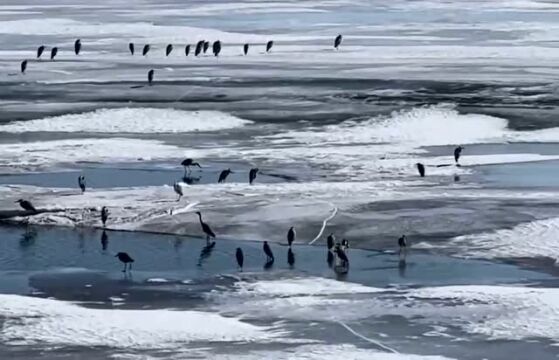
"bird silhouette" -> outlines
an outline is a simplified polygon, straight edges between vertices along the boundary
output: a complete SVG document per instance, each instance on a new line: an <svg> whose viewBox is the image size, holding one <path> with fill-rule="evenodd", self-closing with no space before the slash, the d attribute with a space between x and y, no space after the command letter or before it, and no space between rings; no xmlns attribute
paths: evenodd
<svg viewBox="0 0 559 360"><path fill-rule="evenodd" d="M249 50L249 44L247 43L243 45L243 51L244 55L247 55Z"/></svg>
<svg viewBox="0 0 559 360"><path fill-rule="evenodd" d="M272 41L268 41L266 45L266 51L267 53L270 52L274 44L274 42Z"/></svg>
<svg viewBox="0 0 559 360"><path fill-rule="evenodd" d="M132 56L133 55L134 55L135 50L135 46L134 43L130 42L128 46L129 50Z"/></svg>
<svg viewBox="0 0 559 360"><path fill-rule="evenodd" d="M78 184L82 192L82 195L86 190L86 181L84 176L82 175L81 174L78 178Z"/></svg>
<svg viewBox="0 0 559 360"><path fill-rule="evenodd" d="M21 62L20 67L21 73L24 74L27 68L28 60L25 60Z"/></svg>
<svg viewBox="0 0 559 360"><path fill-rule="evenodd" d="M105 206L103 206L101 212L101 217L102 223L104 227L106 226L106 222L108 218L109 212L108 208Z"/></svg>
<svg viewBox="0 0 559 360"><path fill-rule="evenodd" d="M147 54L150 50L150 46L151 45L147 44L143 47L142 55L144 56L147 55Z"/></svg>
<svg viewBox="0 0 559 360"><path fill-rule="evenodd" d="M216 236L214 232L212 230L209 225L202 220L202 216L201 212L196 212L196 213L199 217L199 221L203 231L206 235L206 238L208 245L209 243L210 238L215 238Z"/></svg>
<svg viewBox="0 0 559 360"><path fill-rule="evenodd" d="M243 252L241 248L239 246L236 250L236 257L237 263L241 271L243 270L244 258Z"/></svg>
<svg viewBox="0 0 559 360"><path fill-rule="evenodd" d="M272 251L267 241L264 241L263 246L263 250L267 257L267 262L272 261L274 261L274 256Z"/></svg>
<svg viewBox="0 0 559 360"><path fill-rule="evenodd" d="M36 208L34 207L30 201L22 199L20 199L15 202L18 203L19 203L20 207L27 211L37 212Z"/></svg>
<svg viewBox="0 0 559 360"><path fill-rule="evenodd" d="M294 228L295 227L291 227L288 231L287 236L288 246L291 247L293 242L295 241L296 233L296 232Z"/></svg>
<svg viewBox="0 0 559 360"><path fill-rule="evenodd" d="M226 169L221 172L218 179L218 183L224 183L229 175L229 174L233 172L230 169Z"/></svg>
<svg viewBox="0 0 559 360"><path fill-rule="evenodd" d="M79 39L77 39L74 44L74 51L76 55L79 55L80 52L82 47L81 40Z"/></svg>
<svg viewBox="0 0 559 360"><path fill-rule="evenodd" d="M416 166L418 171L420 175L420 177L425 177L425 166L421 163L416 163Z"/></svg>
<svg viewBox="0 0 559 360"><path fill-rule="evenodd" d="M168 44L166 48L166 56L169 56L171 53L173 49L173 45L172 44Z"/></svg>
<svg viewBox="0 0 559 360"><path fill-rule="evenodd" d="M342 36L340 33L339 35L337 35L334 41L334 48L337 50L342 42L343 37Z"/></svg>
<svg viewBox="0 0 559 360"><path fill-rule="evenodd" d="M114 256L117 257L124 265L124 269L121 271L126 273L127 267L128 264L128 271L131 271L132 265L132 264L134 261L135 260L131 258L130 255L125 252L119 252Z"/></svg>
<svg viewBox="0 0 559 360"><path fill-rule="evenodd" d="M256 178L257 174L259 170L258 168L252 168L249 173L249 184L252 184L253 182Z"/></svg>
<svg viewBox="0 0 559 360"><path fill-rule="evenodd" d="M46 46L42 45L38 47L37 52L37 58L39 59L42 55L45 49L45 47Z"/></svg>

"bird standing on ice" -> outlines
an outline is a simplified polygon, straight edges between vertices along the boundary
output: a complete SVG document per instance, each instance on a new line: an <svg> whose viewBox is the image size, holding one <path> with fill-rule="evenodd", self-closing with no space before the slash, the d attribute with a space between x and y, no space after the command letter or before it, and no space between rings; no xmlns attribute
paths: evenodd
<svg viewBox="0 0 559 360"><path fill-rule="evenodd" d="M134 258L133 260L130 255L129 255L125 252L120 252L115 255L124 265L124 270L123 268L122 272L126 272L127 268L127 264L128 266L128 271L131 271L132 263L134 262Z"/></svg>

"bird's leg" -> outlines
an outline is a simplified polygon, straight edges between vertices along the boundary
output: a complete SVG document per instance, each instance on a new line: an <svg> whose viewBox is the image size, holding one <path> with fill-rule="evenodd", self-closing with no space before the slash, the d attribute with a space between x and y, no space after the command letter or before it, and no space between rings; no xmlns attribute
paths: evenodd
<svg viewBox="0 0 559 360"><path fill-rule="evenodd" d="M124 263L124 270L123 268L122 272L126 272L126 263Z"/></svg>

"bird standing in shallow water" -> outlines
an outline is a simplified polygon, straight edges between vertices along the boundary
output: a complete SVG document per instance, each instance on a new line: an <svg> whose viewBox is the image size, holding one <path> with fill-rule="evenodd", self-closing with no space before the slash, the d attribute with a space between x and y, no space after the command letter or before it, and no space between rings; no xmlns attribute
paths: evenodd
<svg viewBox="0 0 559 360"><path fill-rule="evenodd" d="M201 168L200 164L198 162L194 162L193 159L189 158L185 158L181 163L185 170L184 176L186 176L187 172L187 168L189 174L191 171L190 167L192 166L196 166L200 168Z"/></svg>
<svg viewBox="0 0 559 360"><path fill-rule="evenodd" d="M46 46L42 45L38 47L37 52L37 58L39 59L42 55L45 49L45 47Z"/></svg>
<svg viewBox="0 0 559 360"><path fill-rule="evenodd" d="M403 250L405 253L407 246L407 240L406 235L402 235L398 240L399 252L399 254L401 254Z"/></svg>
<svg viewBox="0 0 559 360"><path fill-rule="evenodd" d="M81 174L78 178L78 183L81 190L82 194L86 191L86 181L84 176L82 175Z"/></svg>
<svg viewBox="0 0 559 360"><path fill-rule="evenodd" d="M127 264L128 266L128 270L131 271L132 263L135 261L127 253L123 252L120 252L115 255L124 265L124 270L123 268L122 272L126 272L127 268Z"/></svg>
<svg viewBox="0 0 559 360"><path fill-rule="evenodd" d="M54 59L56 56L58 52L58 48L57 47L53 47L51 51L51 55L50 58L52 60L54 60Z"/></svg>
<svg viewBox="0 0 559 360"><path fill-rule="evenodd" d="M227 180L226 179L232 171L230 169L226 169L221 172L218 179L218 183L223 183Z"/></svg>
<svg viewBox="0 0 559 360"><path fill-rule="evenodd" d="M214 42L212 47L213 55L217 57L221 51L221 42L218 40Z"/></svg>
<svg viewBox="0 0 559 360"><path fill-rule="evenodd" d="M461 155L461 153L464 148L463 146L457 146L459 147L455 148L454 153L455 162L459 167L459 159Z"/></svg>
<svg viewBox="0 0 559 360"><path fill-rule="evenodd" d="M264 241L263 246L263 250L267 257L267 262L274 261L274 256L270 247L267 241Z"/></svg>
<svg viewBox="0 0 559 360"><path fill-rule="evenodd" d="M154 75L154 70L152 69L148 71L148 84L151 85L153 81Z"/></svg>
<svg viewBox="0 0 559 360"><path fill-rule="evenodd" d="M291 248L290 249L289 247L287 256L288 264L291 266L293 266L295 262L295 256Z"/></svg>
<svg viewBox="0 0 559 360"><path fill-rule="evenodd" d="M344 251L340 245L341 244L336 244L335 249L335 253L340 262L339 266L346 268L349 264L349 261L347 256Z"/></svg>
<svg viewBox="0 0 559 360"><path fill-rule="evenodd" d="M104 227L106 226L106 222L108 218L109 212L108 208L105 206L103 206L101 212L101 218L103 226Z"/></svg>
<svg viewBox="0 0 559 360"><path fill-rule="evenodd" d="M249 184L252 184L256 177L259 170L258 168L252 168L249 173Z"/></svg>
<svg viewBox="0 0 559 360"><path fill-rule="evenodd" d="M183 196L183 192L181 184L179 182L175 182L173 186L175 193L177 193L178 197L177 202L180 201L181 197Z"/></svg>
<svg viewBox="0 0 559 360"><path fill-rule="evenodd" d="M20 199L15 202L20 204L20 208L21 206L24 210L36 212L37 211L35 207L33 206L31 202L23 199Z"/></svg>
<svg viewBox="0 0 559 360"><path fill-rule="evenodd" d="M296 233L294 227L291 227L288 232L287 235L288 246L291 248L293 242L294 242L296 235Z"/></svg>
<svg viewBox="0 0 559 360"><path fill-rule="evenodd" d="M337 51L339 47L342 42L342 35L340 34L336 36L334 43L334 47Z"/></svg>
<svg viewBox="0 0 559 360"><path fill-rule="evenodd" d="M425 166L421 163L416 163L416 166L420 175L420 177L425 177Z"/></svg>
<svg viewBox="0 0 559 360"><path fill-rule="evenodd" d="M199 221L203 231L206 235L207 244L209 244L210 237L211 238L215 238L216 236L214 232L212 231L210 227L207 223L203 222L201 212L196 212L196 213L199 217Z"/></svg>
<svg viewBox="0 0 559 360"><path fill-rule="evenodd" d="M237 263L240 269L241 272L243 269L244 260L244 256L241 248L239 246L236 250L236 257Z"/></svg>

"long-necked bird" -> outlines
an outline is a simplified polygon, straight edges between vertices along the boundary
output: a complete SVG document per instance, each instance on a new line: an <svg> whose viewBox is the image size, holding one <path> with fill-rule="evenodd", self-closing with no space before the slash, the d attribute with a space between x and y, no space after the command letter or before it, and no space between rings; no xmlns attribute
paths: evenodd
<svg viewBox="0 0 559 360"><path fill-rule="evenodd" d="M35 212L37 211L30 201L22 199L20 199L15 202L18 203L19 203L20 207L27 211L31 211Z"/></svg>
<svg viewBox="0 0 559 360"><path fill-rule="evenodd" d="M124 269L121 271L126 273L127 267L128 264L128 269L130 272L132 265L133 261L134 263L134 259L132 259L130 255L125 252L119 252L114 256L117 257L124 265Z"/></svg>
<svg viewBox="0 0 559 360"><path fill-rule="evenodd" d="M199 217L199 221L203 231L206 235L206 239L208 244L210 240L210 238L214 238L216 237L215 233L211 230L210 226L202 220L202 216L201 212L196 212L196 213Z"/></svg>
<svg viewBox="0 0 559 360"><path fill-rule="evenodd" d="M218 183L223 183L227 180L226 179L232 171L230 169L226 169L221 172L218 179Z"/></svg>
<svg viewBox="0 0 559 360"><path fill-rule="evenodd" d="M51 52L50 59L53 60L56 56L58 52L58 48L57 47L53 47L51 50Z"/></svg>
<svg viewBox="0 0 559 360"><path fill-rule="evenodd" d="M82 192L82 195L86 190L86 181L84 176L82 175L81 174L78 178L78 184Z"/></svg>
<svg viewBox="0 0 559 360"><path fill-rule="evenodd" d="M45 49L45 47L46 46L42 45L38 47L37 52L37 58L39 59L42 55Z"/></svg>
<svg viewBox="0 0 559 360"><path fill-rule="evenodd" d="M203 48L203 52L204 54L207 53L208 49L209 49L210 43L209 41L204 41Z"/></svg>
<svg viewBox="0 0 559 360"><path fill-rule="evenodd" d="M151 45L148 44L144 45L143 49L142 54L144 57L150 50L150 46Z"/></svg>
<svg viewBox="0 0 559 360"><path fill-rule="evenodd" d="M328 235L327 240L327 247L330 251L334 246L335 240L335 237L333 233L332 233Z"/></svg>
<svg viewBox="0 0 559 360"><path fill-rule="evenodd" d="M193 54L197 57L199 56L203 49L205 41L203 40L199 40L201 41L198 41L195 48L195 53Z"/></svg>
<svg viewBox="0 0 559 360"><path fill-rule="evenodd" d="M109 212L108 208L105 206L103 206L101 212L101 217L102 223L104 227L106 226L106 222L108 218Z"/></svg>
<svg viewBox="0 0 559 360"><path fill-rule="evenodd" d="M102 250L105 251L106 251L108 246L108 236L105 230L104 229L101 236L101 240Z"/></svg>
<svg viewBox="0 0 559 360"><path fill-rule="evenodd" d="M25 61L22 61L20 66L21 70L21 73L24 74L26 70L28 62L28 60L23 60Z"/></svg>
<svg viewBox="0 0 559 360"><path fill-rule="evenodd" d="M252 184L253 182L256 178L257 174L259 170L258 168L252 168L249 173L249 184Z"/></svg>
<svg viewBox="0 0 559 360"><path fill-rule="evenodd" d="M134 43L130 42L128 46L129 50L132 56L133 55L134 55L135 50L135 46Z"/></svg>
<svg viewBox="0 0 559 360"><path fill-rule="evenodd" d="M154 75L154 70L152 69L148 71L148 84L151 85L153 81Z"/></svg>
<svg viewBox="0 0 559 360"><path fill-rule="evenodd" d="M243 252L241 248L239 246L236 250L236 257L237 263L241 271L243 270L244 258Z"/></svg>
<svg viewBox="0 0 559 360"><path fill-rule="evenodd" d="M292 266L294 265L295 261L295 256L291 248L288 249L287 260L289 265Z"/></svg>
<svg viewBox="0 0 559 360"><path fill-rule="evenodd" d="M458 146L454 151L454 155L455 163L458 164L461 153L464 148L463 146Z"/></svg>
<svg viewBox="0 0 559 360"><path fill-rule="evenodd" d="M183 195L183 190L181 184L179 182L175 182L173 186L175 193L177 193L178 197L177 202L180 201L180 200Z"/></svg>
<svg viewBox="0 0 559 360"><path fill-rule="evenodd" d="M80 52L82 47L81 40L79 39L77 39L74 44L74 51L76 55L79 55Z"/></svg>
<svg viewBox="0 0 559 360"><path fill-rule="evenodd" d="M294 242L296 236L296 232L294 228L295 227L291 227L288 231L287 236L288 246L291 247L293 242Z"/></svg>
<svg viewBox="0 0 559 360"><path fill-rule="evenodd" d="M169 56L171 53L173 49L173 45L172 44L168 44L166 48L166 56Z"/></svg>
<svg viewBox="0 0 559 360"><path fill-rule="evenodd" d="M271 248L266 240L265 242L264 240L263 246L263 250L267 257L267 262L272 261L274 260L274 256L272 252Z"/></svg>
<svg viewBox="0 0 559 360"><path fill-rule="evenodd" d="M189 57L188 56L190 52L191 46L192 45L186 45L185 48L185 56Z"/></svg>
<svg viewBox="0 0 559 360"><path fill-rule="evenodd" d="M244 55L247 55L249 50L249 44L247 43L243 45L243 51Z"/></svg>
<svg viewBox="0 0 559 360"><path fill-rule="evenodd" d="M213 43L212 49L214 56L216 56L217 57L221 51L221 42L218 40Z"/></svg>
<svg viewBox="0 0 559 360"><path fill-rule="evenodd" d="M190 166L196 166L200 168L201 168L200 164L198 162L194 162L194 160L190 158L185 158L181 163L185 170L185 177L187 173L187 168L189 173L191 172Z"/></svg>
<svg viewBox="0 0 559 360"><path fill-rule="evenodd" d="M267 42L266 47L266 51L267 53L270 52L270 51L272 48L274 44L274 42L270 40L270 41Z"/></svg>
<svg viewBox="0 0 559 360"><path fill-rule="evenodd" d="M418 171L420 175L420 177L425 177L425 166L421 163L416 163L416 166Z"/></svg>
<svg viewBox="0 0 559 360"><path fill-rule="evenodd" d="M334 41L334 48L337 50L342 42L343 37L342 36L340 33L339 35L337 35Z"/></svg>

